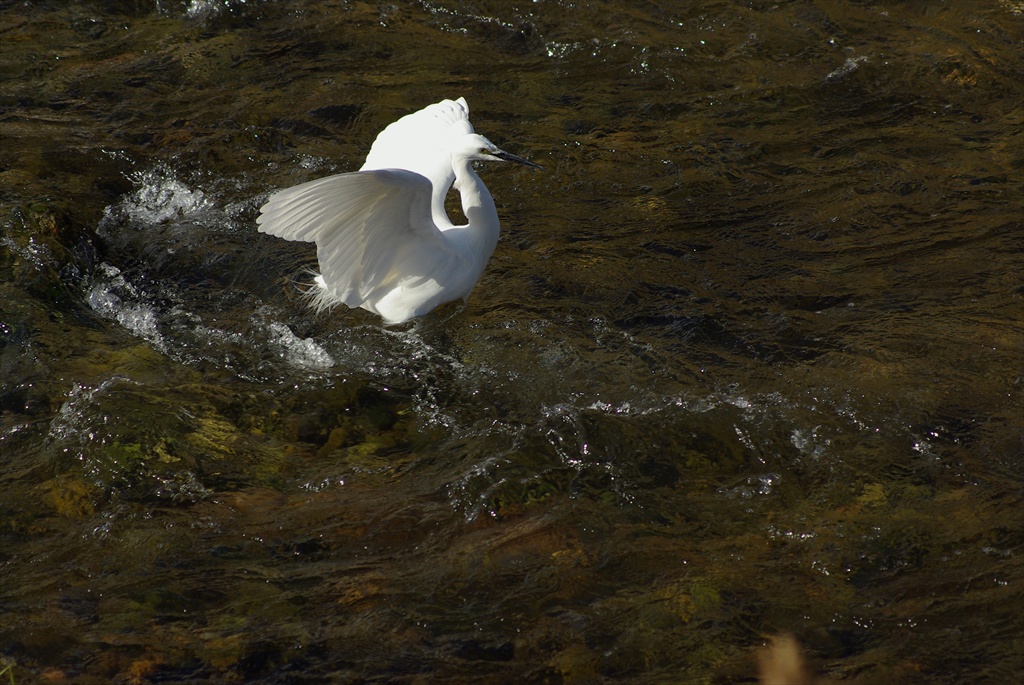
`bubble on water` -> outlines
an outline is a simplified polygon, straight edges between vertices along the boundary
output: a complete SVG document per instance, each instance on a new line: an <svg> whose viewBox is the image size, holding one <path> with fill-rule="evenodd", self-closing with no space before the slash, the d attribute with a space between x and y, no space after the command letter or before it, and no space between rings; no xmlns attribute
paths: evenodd
<svg viewBox="0 0 1024 685"><path fill-rule="evenodd" d="M186 17L190 19L203 19L217 15L231 3L214 0L191 0L188 5L185 12Z"/></svg>
<svg viewBox="0 0 1024 685"><path fill-rule="evenodd" d="M831 444L831 440L821 435L823 430L822 426L815 426L811 429L796 427L792 429L790 435L790 441L793 446L802 453L813 458L818 458L827 454Z"/></svg>
<svg viewBox="0 0 1024 685"><path fill-rule="evenodd" d="M112 384L125 380L119 376L114 376L93 387L73 382L64 401L50 424L49 437L57 443L64 444L66 450L68 442L74 439L94 440L96 436L97 418L88 416L87 408L91 406L98 395L103 395ZM106 424L110 417L104 415L99 420L99 424Z"/></svg>
<svg viewBox="0 0 1024 685"><path fill-rule="evenodd" d="M862 62L865 62L869 59L865 56L859 56L855 58L848 57L842 65L828 74L825 79L828 82L833 82L851 73L857 69Z"/></svg>
<svg viewBox="0 0 1024 685"><path fill-rule="evenodd" d="M39 270L53 262L52 254L49 248L45 245L37 242L35 238L30 236L24 244L21 244L9 236L5 235L0 238L0 245L11 250L13 252L30 263Z"/></svg>

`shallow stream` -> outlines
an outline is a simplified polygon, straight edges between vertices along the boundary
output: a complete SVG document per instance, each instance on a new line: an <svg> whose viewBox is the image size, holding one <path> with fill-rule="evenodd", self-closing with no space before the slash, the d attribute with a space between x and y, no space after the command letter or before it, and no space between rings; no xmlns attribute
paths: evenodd
<svg viewBox="0 0 1024 685"><path fill-rule="evenodd" d="M0 662L22 683L757 683L757 654L773 635L795 635L820 683L1012 683L1024 676L1023 456L1024 302L1021 261L1024 244L1024 6L1015 0L972 2L547 1L306 2L0 2ZM443 98L467 97L477 131L548 170L492 165L481 170L502 216L503 238L467 305L450 305L410 324L388 327L363 310L315 314L301 299L315 249L256 234L256 211L272 190L358 167L377 133L392 120Z"/></svg>

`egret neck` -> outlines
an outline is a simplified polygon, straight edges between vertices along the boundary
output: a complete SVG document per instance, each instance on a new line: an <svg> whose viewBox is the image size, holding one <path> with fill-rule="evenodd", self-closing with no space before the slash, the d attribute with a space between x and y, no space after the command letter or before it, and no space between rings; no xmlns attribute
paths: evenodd
<svg viewBox="0 0 1024 685"><path fill-rule="evenodd" d="M455 173L454 187L459 191L463 211L468 225L455 227L459 234L451 236L457 239L463 252L470 257L472 262L483 266L495 249L500 233L500 226L495 204L491 195L474 170L472 160L462 156L456 156L453 160L453 169Z"/></svg>

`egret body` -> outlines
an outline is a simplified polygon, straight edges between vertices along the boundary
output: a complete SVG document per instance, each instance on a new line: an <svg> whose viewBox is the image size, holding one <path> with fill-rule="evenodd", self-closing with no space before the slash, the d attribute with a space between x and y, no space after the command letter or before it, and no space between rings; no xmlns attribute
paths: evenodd
<svg viewBox="0 0 1024 685"><path fill-rule="evenodd" d="M329 307L339 303L363 308L381 316L388 323L399 323L424 314L446 302L468 298L496 245L501 228L493 199L473 167L475 161L510 161L539 169L537 164L503 151L473 130L465 98L438 102L388 125L377 137L361 170L319 179L274 193L260 211L258 231L283 238L316 243L320 270L313 295L318 307ZM467 225L453 225L445 210L445 198L452 185L459 191Z"/></svg>

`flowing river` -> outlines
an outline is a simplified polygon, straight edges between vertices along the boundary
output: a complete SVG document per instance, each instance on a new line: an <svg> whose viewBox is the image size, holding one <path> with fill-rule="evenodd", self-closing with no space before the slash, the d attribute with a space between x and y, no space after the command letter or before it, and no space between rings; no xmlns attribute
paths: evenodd
<svg viewBox="0 0 1024 685"><path fill-rule="evenodd" d="M1024 6L1019 0L860 2L838 0L402 1L0 2L0 682L33 683L757 683L759 655L774 635L793 635L818 683L1012 683L1024 678L1024 279ZM257 210L273 190L359 167L377 133L395 119L438 100L465 96L477 131L547 170L492 164L479 170L497 202L503 236L470 300L393 327L361 309L316 313L303 299L316 249L256 233Z"/></svg>

